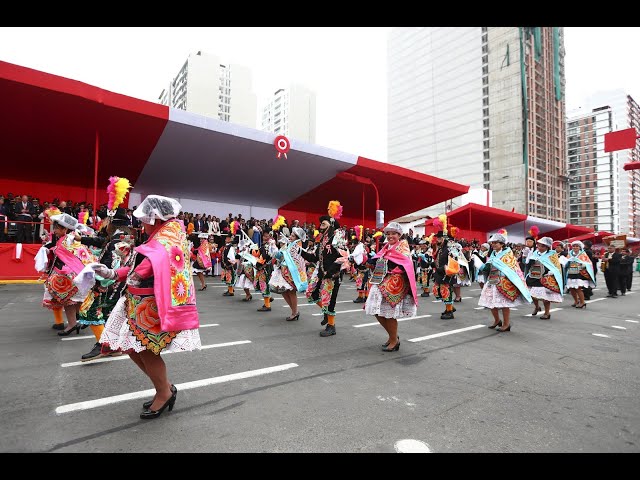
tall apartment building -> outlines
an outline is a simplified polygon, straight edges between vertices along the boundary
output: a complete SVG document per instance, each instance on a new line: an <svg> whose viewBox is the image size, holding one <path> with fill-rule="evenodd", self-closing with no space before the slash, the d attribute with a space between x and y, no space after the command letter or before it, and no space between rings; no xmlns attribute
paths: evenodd
<svg viewBox="0 0 640 480"><path fill-rule="evenodd" d="M564 84L564 44L562 27L397 27L390 32L388 47L389 82L388 103L388 162L477 188L492 189L493 206L553 220L567 221L567 189ZM438 206L424 212L432 215L445 207Z"/></svg>
<svg viewBox="0 0 640 480"><path fill-rule="evenodd" d="M620 231L620 177L619 152L604 152L604 135L614 130L614 115L610 106L593 109L590 113L570 114L567 123L567 142L569 185L569 223L590 227L597 231L603 231L616 233Z"/></svg>
<svg viewBox="0 0 640 480"><path fill-rule="evenodd" d="M158 99L161 104L229 122L255 128L257 124L257 96L253 91L251 70L247 67L235 64L223 63L218 56L199 51L189 55L183 66L167 88L162 91Z"/></svg>
<svg viewBox="0 0 640 480"><path fill-rule="evenodd" d="M293 84L287 89L282 88L275 91L272 97L262 109L260 129L312 144L316 143L316 93L299 84Z"/></svg>

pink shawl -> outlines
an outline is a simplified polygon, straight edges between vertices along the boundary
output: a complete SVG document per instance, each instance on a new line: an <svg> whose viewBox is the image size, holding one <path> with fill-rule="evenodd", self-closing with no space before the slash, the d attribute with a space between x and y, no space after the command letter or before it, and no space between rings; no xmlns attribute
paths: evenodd
<svg viewBox="0 0 640 480"><path fill-rule="evenodd" d="M416 305L418 305L418 300L415 279L415 273L412 260L411 261L409 248L406 240L402 240L392 247L388 242L374 255L375 259L383 257L403 267L410 283L413 299Z"/></svg>

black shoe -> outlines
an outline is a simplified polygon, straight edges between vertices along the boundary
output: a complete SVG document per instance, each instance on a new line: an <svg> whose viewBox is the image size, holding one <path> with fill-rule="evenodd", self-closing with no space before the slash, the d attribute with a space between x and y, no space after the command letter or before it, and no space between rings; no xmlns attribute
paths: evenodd
<svg viewBox="0 0 640 480"><path fill-rule="evenodd" d="M89 324L79 324L81 325L80 328L82 330L83 330L89 326Z"/></svg>
<svg viewBox="0 0 640 480"><path fill-rule="evenodd" d="M321 321L321 325L323 326L327 324L328 322L328 314L326 313L324 313L323 320Z"/></svg>
<svg viewBox="0 0 640 480"><path fill-rule="evenodd" d="M145 409L140 415L140 419L154 419L160 416L168 406L169 411L172 411L176 400L177 394L177 389L173 390L173 394L167 401L159 410L155 411L149 409Z"/></svg>
<svg viewBox="0 0 640 480"><path fill-rule="evenodd" d="M153 399L144 403L143 404L143 409L149 409L151 406L153 402ZM171 390L174 394L177 393L177 388L172 384L170 388L171 388Z"/></svg>
<svg viewBox="0 0 640 480"><path fill-rule="evenodd" d="M57 332L58 336L67 336L71 334L75 331L78 335L80 332L81 325L80 324L76 324L75 326L68 330L64 330Z"/></svg>
<svg viewBox="0 0 640 480"><path fill-rule="evenodd" d="M440 319L454 319L454 315L453 312L446 312L442 314L441 315Z"/></svg>
<svg viewBox="0 0 640 480"><path fill-rule="evenodd" d="M327 325L325 329L318 334L322 337L326 337L331 336L336 334L336 332L335 325Z"/></svg>
<svg viewBox="0 0 640 480"><path fill-rule="evenodd" d="M461 303L462 302L462 298L458 299L454 299L453 302L457 303Z"/></svg>
<svg viewBox="0 0 640 480"><path fill-rule="evenodd" d="M387 352L393 352L398 351L400 346L400 342L399 337L396 344L393 348L389 348L389 345L382 347L382 351Z"/></svg>
<svg viewBox="0 0 640 480"><path fill-rule="evenodd" d="M456 310L455 306L454 308L453 306L451 313L455 312ZM447 312L446 310L442 312L442 315L446 314Z"/></svg>
<svg viewBox="0 0 640 480"><path fill-rule="evenodd" d="M83 355L82 356L80 361L85 362L97 359L102 357L103 356L101 352L102 347L100 343L96 342L94 346L90 352Z"/></svg>
<svg viewBox="0 0 640 480"><path fill-rule="evenodd" d="M247 302L252 300L252 295L250 294L249 296L244 298L245 299L242 299L243 302Z"/></svg>
<svg viewBox="0 0 640 480"><path fill-rule="evenodd" d="M266 305L264 305L260 308L256 310L262 312L267 311L271 311L271 307L266 307Z"/></svg>
<svg viewBox="0 0 640 480"><path fill-rule="evenodd" d="M64 330L65 328L65 327L64 323L60 324L56 324L54 323L51 328L55 330Z"/></svg>
<svg viewBox="0 0 640 480"><path fill-rule="evenodd" d="M352 301L355 303L364 303L364 301L365 301L363 297L359 297Z"/></svg>
<svg viewBox="0 0 640 480"><path fill-rule="evenodd" d="M224 296L234 296L234 293L230 293L229 291L225 292L221 295Z"/></svg>
<svg viewBox="0 0 640 480"><path fill-rule="evenodd" d="M423 292L421 295L421 297L427 297L430 295L426 292Z"/></svg>
<svg viewBox="0 0 640 480"><path fill-rule="evenodd" d="M286 321L295 321L299 320L300 313L297 313L295 316L289 317L286 318Z"/></svg>

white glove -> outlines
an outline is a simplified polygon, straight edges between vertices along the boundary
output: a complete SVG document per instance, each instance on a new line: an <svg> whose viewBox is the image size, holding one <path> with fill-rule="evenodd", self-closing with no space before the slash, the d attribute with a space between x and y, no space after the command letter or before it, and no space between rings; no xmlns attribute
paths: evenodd
<svg viewBox="0 0 640 480"><path fill-rule="evenodd" d="M111 279L113 280L117 278L117 273L115 270L109 269L106 265L102 264L96 264L91 266L96 274L100 276L105 279Z"/></svg>

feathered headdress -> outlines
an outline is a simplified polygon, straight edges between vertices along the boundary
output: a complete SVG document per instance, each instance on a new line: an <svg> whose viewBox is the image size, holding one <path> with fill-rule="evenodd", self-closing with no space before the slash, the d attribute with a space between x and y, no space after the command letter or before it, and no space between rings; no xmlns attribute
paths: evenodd
<svg viewBox="0 0 640 480"><path fill-rule="evenodd" d="M116 209L120 206L131 187L129 180L122 177L113 176L109 178L109 185L107 188L108 198L107 209L111 216L115 215Z"/></svg>
<svg viewBox="0 0 640 480"><path fill-rule="evenodd" d="M433 220L433 225L439 230L441 230L446 236L448 233L448 229L447 218L446 214L442 214Z"/></svg>
<svg viewBox="0 0 640 480"><path fill-rule="evenodd" d="M193 233L194 229L195 228L193 223L191 222L190 221L187 227L186 232L187 236L191 235Z"/></svg>
<svg viewBox="0 0 640 480"><path fill-rule="evenodd" d="M329 216L337 220L341 218L343 212L343 208L339 201L333 200L329 202L327 210Z"/></svg>
<svg viewBox="0 0 640 480"><path fill-rule="evenodd" d="M354 228L355 233L358 241L362 241L363 233L364 229L362 225L356 225Z"/></svg>
<svg viewBox="0 0 640 480"><path fill-rule="evenodd" d="M78 214L78 220L80 224L82 224L86 225L89 215L89 214L88 210L81 210Z"/></svg>
<svg viewBox="0 0 640 480"><path fill-rule="evenodd" d="M274 218L272 226L272 230L276 231L280 229L285 223L286 221L285 217L281 215L278 215Z"/></svg>
<svg viewBox="0 0 640 480"><path fill-rule="evenodd" d="M454 226L450 226L449 231L451 237L456 239L459 232L459 228Z"/></svg>
<svg viewBox="0 0 640 480"><path fill-rule="evenodd" d="M372 238L376 238L382 235L382 232L380 231L375 232L372 236Z"/></svg>
<svg viewBox="0 0 640 480"><path fill-rule="evenodd" d="M497 233L502 235L506 237L507 235L507 230L503 228L499 230L498 229Z"/></svg>
<svg viewBox="0 0 640 480"><path fill-rule="evenodd" d="M539 227L538 227L535 225L528 230L529 235L535 239L537 241L540 231Z"/></svg>
<svg viewBox="0 0 640 480"><path fill-rule="evenodd" d="M240 226L239 222L234 220L234 221L231 222L230 226L230 230L232 235L236 235L240 227Z"/></svg>
<svg viewBox="0 0 640 480"><path fill-rule="evenodd" d="M51 206L45 210L45 214L50 220L50 217L54 215L58 215L62 213L56 206Z"/></svg>

